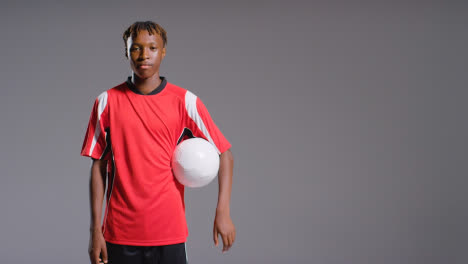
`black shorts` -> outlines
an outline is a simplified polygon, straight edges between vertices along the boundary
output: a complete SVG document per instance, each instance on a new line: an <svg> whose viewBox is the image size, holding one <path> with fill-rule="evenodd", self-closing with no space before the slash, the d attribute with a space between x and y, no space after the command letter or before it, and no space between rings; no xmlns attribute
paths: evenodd
<svg viewBox="0 0 468 264"><path fill-rule="evenodd" d="M108 257L108 264L188 264L185 243L181 243L177 244L160 246L132 246L115 244L106 242Z"/></svg>

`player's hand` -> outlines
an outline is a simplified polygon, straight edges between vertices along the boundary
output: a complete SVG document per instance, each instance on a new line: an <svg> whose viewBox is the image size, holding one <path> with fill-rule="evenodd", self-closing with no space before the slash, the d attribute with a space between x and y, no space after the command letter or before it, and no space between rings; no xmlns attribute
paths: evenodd
<svg viewBox="0 0 468 264"><path fill-rule="evenodd" d="M214 242L215 246L218 246L218 233L221 237L223 242L223 247L222 252L229 250L235 241L236 233L235 227L232 221L229 213L223 212L218 212L217 210L214 222L213 235Z"/></svg>
<svg viewBox="0 0 468 264"><path fill-rule="evenodd" d="M95 231L91 231L88 250L89 255L91 263L94 264L104 263L108 263L108 259L107 252L106 243L102 233L101 230L93 230ZM102 258L101 260L100 256L101 254Z"/></svg>

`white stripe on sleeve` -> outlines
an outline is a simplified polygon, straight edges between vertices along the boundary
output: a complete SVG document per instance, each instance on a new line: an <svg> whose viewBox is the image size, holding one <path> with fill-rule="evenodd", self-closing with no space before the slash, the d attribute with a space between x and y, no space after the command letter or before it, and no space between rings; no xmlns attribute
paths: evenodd
<svg viewBox="0 0 468 264"><path fill-rule="evenodd" d="M195 122L197 126L202 132L208 140L215 148L217 151L219 155L221 153L220 152L210 135L201 117L198 112L196 103L197 101L197 96L187 90L186 94L185 95L185 106L189 116Z"/></svg>
<svg viewBox="0 0 468 264"><path fill-rule="evenodd" d="M100 123L101 116L107 104L107 100L108 96L107 91L105 91L98 96L98 118L97 116L95 131L89 154L91 156L101 132Z"/></svg>

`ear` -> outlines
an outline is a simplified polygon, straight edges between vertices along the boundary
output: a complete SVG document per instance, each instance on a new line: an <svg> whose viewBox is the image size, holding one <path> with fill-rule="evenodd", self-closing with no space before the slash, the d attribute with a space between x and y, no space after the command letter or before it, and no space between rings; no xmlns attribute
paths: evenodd
<svg viewBox="0 0 468 264"><path fill-rule="evenodd" d="M162 58L163 60L166 54L166 48L165 46L162 50Z"/></svg>

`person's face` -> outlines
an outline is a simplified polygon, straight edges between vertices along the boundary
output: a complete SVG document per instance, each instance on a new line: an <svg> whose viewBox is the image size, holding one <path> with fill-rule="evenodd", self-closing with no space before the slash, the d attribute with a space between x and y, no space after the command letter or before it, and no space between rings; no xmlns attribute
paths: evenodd
<svg viewBox="0 0 468 264"><path fill-rule="evenodd" d="M134 39L130 36L127 41L127 52L130 62L131 67L133 71L138 77L142 79L146 79L151 77L158 73L159 76L159 68L162 61L165 55L166 51L165 47L163 45L163 41L161 37L157 34L151 35L145 30L141 30Z"/></svg>

